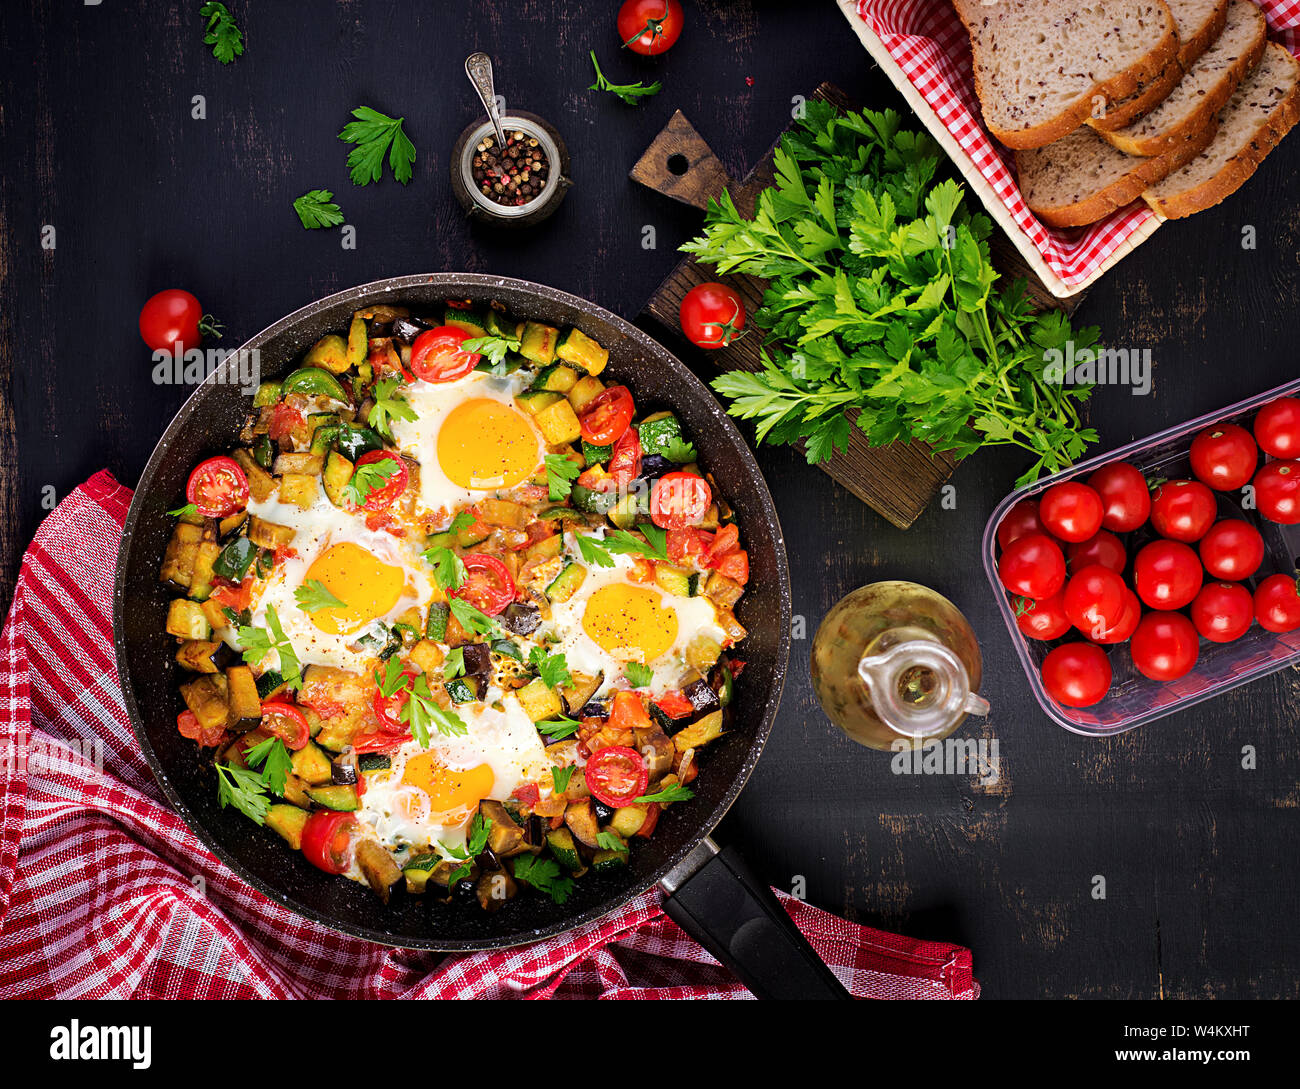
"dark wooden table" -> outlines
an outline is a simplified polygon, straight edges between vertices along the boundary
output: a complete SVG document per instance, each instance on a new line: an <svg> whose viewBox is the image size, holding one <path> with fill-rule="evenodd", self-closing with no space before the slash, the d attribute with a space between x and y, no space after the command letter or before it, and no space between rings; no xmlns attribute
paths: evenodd
<svg viewBox="0 0 1300 1089"><path fill-rule="evenodd" d="M142 300L162 287L186 286L225 322L228 348L296 307L338 288L399 273L455 269L505 273L554 284L633 317L676 259L673 250L697 229L697 215L630 184L625 173L676 107L681 107L739 177L789 120L792 98L829 78L864 103L903 107L830 3L690 2L683 42L656 64L617 54L613 2L264 5L228 0L248 37L248 53L225 68L202 46L198 4L13 2L5 9L0 126L0 535L4 600L46 505L104 466L131 484L187 389L154 385L135 323ZM895 530L788 450L758 453L785 520L797 608L809 630L841 594L873 579L903 577L932 585L960 604L981 636L1003 779L990 790L965 777L893 775L889 758L847 742L823 718L809 689L806 640L796 642L781 718L752 783L720 830L776 886L804 885L810 901L863 922L970 945L987 996L1293 996L1300 994L1296 855L1300 829L1300 675L1294 669L1113 741L1085 741L1052 725L1034 703L976 557L985 519L1022 467L1014 453L978 454L957 470L955 510L932 508L908 533ZM1113 345L1154 351L1153 394L1099 389L1090 414L1111 447L1294 377L1300 271L1300 216L1294 196L1300 141L1294 134L1239 195L1186 223L1167 225L1092 292L1079 312ZM477 47L492 53L507 102L547 116L563 130L574 158L575 188L555 220L531 233L501 240L469 229L447 186L447 152L476 111L461 63ZM411 185L351 186L337 132L360 103L404 117L419 156ZM312 187L332 188L357 234L356 250L341 249L338 231L303 231L289 204ZM637 109L587 90L592 46L611 77L664 79L664 92ZM41 249L42 225L56 228L56 249ZM204 95L207 119L192 119L195 95Z"/></svg>

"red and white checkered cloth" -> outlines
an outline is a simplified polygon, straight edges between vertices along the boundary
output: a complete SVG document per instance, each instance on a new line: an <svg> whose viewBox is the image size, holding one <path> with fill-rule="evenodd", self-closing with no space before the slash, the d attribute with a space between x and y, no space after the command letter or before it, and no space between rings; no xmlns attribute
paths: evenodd
<svg viewBox="0 0 1300 1089"><path fill-rule="evenodd" d="M858 15L932 111L933 117L953 136L969 163L990 185L1019 230L1049 269L1070 291L1084 288L1138 232L1154 228L1155 214L1141 201L1120 209L1099 222L1083 228L1063 229L1043 225L1026 206L1014 175L1012 153L992 138L984 127L973 79L969 37L949 0L856 0ZM1259 0L1268 20L1272 37L1300 57L1300 0Z"/></svg>
<svg viewBox="0 0 1300 1089"><path fill-rule="evenodd" d="M347 937L299 917L250 888L225 868L167 806L140 752L123 703L112 649L111 604L114 562L132 492L102 471L62 502L44 521L24 559L7 625L0 641L0 998L109 997L174 998L741 998L750 994L664 914L655 893L643 895L608 917L548 941L517 949L458 956L394 949ZM863 928L783 895L795 922L855 996L882 998L977 998L969 950Z"/></svg>

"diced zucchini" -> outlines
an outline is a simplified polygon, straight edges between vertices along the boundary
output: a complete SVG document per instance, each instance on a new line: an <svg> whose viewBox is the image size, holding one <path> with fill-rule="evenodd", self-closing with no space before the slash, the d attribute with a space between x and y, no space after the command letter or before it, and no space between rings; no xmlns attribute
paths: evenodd
<svg viewBox="0 0 1300 1089"><path fill-rule="evenodd" d="M287 801L305 810L310 809L313 802L309 796L307 784L295 775L289 772L286 776L284 789L281 796Z"/></svg>
<svg viewBox="0 0 1300 1089"><path fill-rule="evenodd" d="M312 435L310 450L312 454L320 456L323 460L330 451L340 434L342 426L335 424L326 424L315 429Z"/></svg>
<svg viewBox="0 0 1300 1089"><path fill-rule="evenodd" d="M322 479L326 495L335 506L345 507L344 488L351 479L354 469L353 463L337 451L331 451L327 457Z"/></svg>
<svg viewBox="0 0 1300 1089"><path fill-rule="evenodd" d="M682 568L664 564L655 564L655 581L660 588L675 596L687 597L692 596L692 573Z"/></svg>
<svg viewBox="0 0 1300 1089"><path fill-rule="evenodd" d="M525 323L520 342L520 354L534 363L545 365L554 362L559 335L559 330L550 326L530 321Z"/></svg>
<svg viewBox="0 0 1300 1089"><path fill-rule="evenodd" d="M346 347L346 369L356 369L367 359L369 334L366 320L358 316L353 318L349 330Z"/></svg>
<svg viewBox="0 0 1300 1089"><path fill-rule="evenodd" d="M478 697L477 687L472 678L464 677L458 677L445 680L445 689L450 700L455 704L460 704L477 701Z"/></svg>
<svg viewBox="0 0 1300 1089"><path fill-rule="evenodd" d="M556 348L556 354L558 358L582 368L588 375L598 375L604 370L608 361L609 351L577 328L572 328L565 335Z"/></svg>
<svg viewBox="0 0 1300 1089"><path fill-rule="evenodd" d="M309 787L306 792L308 798L315 803L329 809L339 811L356 811L359 807L359 800L355 786L338 784Z"/></svg>
<svg viewBox="0 0 1300 1089"><path fill-rule="evenodd" d="M488 335L499 337L508 341L517 342L522 338L524 323L497 309L489 308L485 314L484 326Z"/></svg>
<svg viewBox="0 0 1300 1089"><path fill-rule="evenodd" d="M236 584L244 578L258 553L258 546L246 537L235 537L220 551L213 565L214 575Z"/></svg>
<svg viewBox="0 0 1300 1089"><path fill-rule="evenodd" d="M533 389L555 392L566 394L573 388L580 376L574 368L563 363L555 363L544 368L538 375L532 386Z"/></svg>
<svg viewBox="0 0 1300 1089"><path fill-rule="evenodd" d="M621 529L631 529L636 523L639 515L647 515L649 510L648 497L645 493L628 492L611 507L608 513L609 520L617 527Z"/></svg>
<svg viewBox="0 0 1300 1089"><path fill-rule="evenodd" d="M566 445L579 439L581 435L581 426L575 413L568 401L561 399L538 412L534 418L548 444L555 446Z"/></svg>
<svg viewBox="0 0 1300 1089"><path fill-rule="evenodd" d="M675 734L672 739L679 754L691 748L698 748L714 740L723 733L723 712L719 710L707 715Z"/></svg>
<svg viewBox="0 0 1300 1089"><path fill-rule="evenodd" d="M322 368L334 374L342 373L350 367L349 346L342 337L336 334L328 334L316 342L306 354L303 361L305 366Z"/></svg>
<svg viewBox="0 0 1300 1089"><path fill-rule="evenodd" d="M544 390L529 389L519 394L516 398L517 405L529 415L536 416L544 409L564 399L562 394Z"/></svg>
<svg viewBox="0 0 1300 1089"><path fill-rule="evenodd" d="M253 458L257 465L266 470L270 469L274 459L274 445L266 433L256 436L251 449Z"/></svg>
<svg viewBox="0 0 1300 1089"><path fill-rule="evenodd" d="M248 722L260 719L261 711L261 701L251 669L245 665L237 665L226 668L228 700L231 717L237 721Z"/></svg>
<svg viewBox="0 0 1300 1089"><path fill-rule="evenodd" d="M548 687L540 677L514 692L520 706L534 723L555 718L562 713L562 705L560 695Z"/></svg>
<svg viewBox="0 0 1300 1089"><path fill-rule="evenodd" d="M559 556L563 550L563 536L558 533L554 533L549 536L537 541L525 551L525 558L528 562L541 563Z"/></svg>
<svg viewBox="0 0 1300 1089"><path fill-rule="evenodd" d="M188 591L191 586L199 545L204 539L203 526L182 521L177 523L165 551L159 580L180 590Z"/></svg>
<svg viewBox="0 0 1300 1089"><path fill-rule="evenodd" d="M609 829L626 839L634 835L643 826L648 814L648 809L643 805L630 805L616 809L609 823Z"/></svg>
<svg viewBox="0 0 1300 1089"><path fill-rule="evenodd" d="M581 586L587 575L587 569L578 563L571 562L564 567L556 577L546 588L546 593L549 600L553 602L563 602L569 600Z"/></svg>
<svg viewBox="0 0 1300 1089"><path fill-rule="evenodd" d="M222 550L221 546L215 541L204 540L198 545L189 590L190 599L202 602L210 596L213 587L214 565Z"/></svg>
<svg viewBox="0 0 1300 1089"><path fill-rule="evenodd" d="M443 324L464 330L473 338L481 337L486 335L485 319L471 309L463 309L449 306L444 309Z"/></svg>
<svg viewBox="0 0 1300 1089"><path fill-rule="evenodd" d="M317 745L310 741L302 748L292 754L292 772L314 788L332 782L332 763L330 757Z"/></svg>
<svg viewBox="0 0 1300 1089"><path fill-rule="evenodd" d="M314 505L319 493L319 483L316 476L297 473L287 473L280 478L279 493L279 501L306 510Z"/></svg>
<svg viewBox="0 0 1300 1089"><path fill-rule="evenodd" d="M292 542L296 532L292 527L271 522L250 514L248 525L248 540L259 547L275 551L289 546Z"/></svg>
<svg viewBox="0 0 1300 1089"><path fill-rule="evenodd" d="M449 607L446 603L435 602L430 604L426 625L425 633L427 639L438 643L445 642L448 620L450 612Z"/></svg>
<svg viewBox="0 0 1300 1089"><path fill-rule="evenodd" d="M703 590L703 595L721 608L732 608L744 593L744 586L714 570L709 576Z"/></svg>
<svg viewBox="0 0 1300 1089"><path fill-rule="evenodd" d="M613 490L606 492L589 489L582 485L574 484L571 489L570 500L575 509L587 513L605 515L617 504L619 498L617 492Z"/></svg>
<svg viewBox="0 0 1300 1089"><path fill-rule="evenodd" d="M568 828L562 827L549 830L546 835L548 849L562 867L575 874L583 870L583 865L572 835Z"/></svg>
<svg viewBox="0 0 1300 1089"><path fill-rule="evenodd" d="M223 539L227 538L239 530L246 522L248 515L245 509L220 520L218 524L218 536Z"/></svg>
<svg viewBox="0 0 1300 1089"><path fill-rule="evenodd" d="M180 691L188 709L193 713L204 730L214 730L225 726L228 718L228 706L226 680L223 674L204 674L180 686Z"/></svg>
<svg viewBox="0 0 1300 1089"><path fill-rule="evenodd" d="M380 753L365 753L357 755L358 769L363 773L390 770L392 766L392 758L388 754Z"/></svg>
<svg viewBox="0 0 1300 1089"><path fill-rule="evenodd" d="M624 850L599 849L593 854L591 869L593 873L605 873L620 869L627 865L629 853L625 846Z"/></svg>
<svg viewBox="0 0 1300 1089"><path fill-rule="evenodd" d="M280 400L282 393L281 382L269 381L260 384L253 398L253 408L259 408L271 406Z"/></svg>
<svg viewBox="0 0 1300 1089"><path fill-rule="evenodd" d="M683 435L680 423L671 412L659 412L646 417L637 427L638 434L644 454L656 454L667 457L670 449L680 446L683 442Z"/></svg>
<svg viewBox="0 0 1300 1089"><path fill-rule="evenodd" d="M382 449L384 444L381 436L371 428L340 424L339 433L337 437L337 450L349 461L354 462L363 454L373 450Z"/></svg>
<svg viewBox="0 0 1300 1089"><path fill-rule="evenodd" d="M591 467L595 465L607 463L612 455L612 445L596 446L588 442L584 439L581 444L585 467Z"/></svg>
<svg viewBox="0 0 1300 1089"><path fill-rule="evenodd" d="M532 513L527 507L511 501L492 498L486 498L479 501L475 509L478 520L487 526L521 529L532 519Z"/></svg>
<svg viewBox="0 0 1300 1089"><path fill-rule="evenodd" d="M283 391L286 395L295 392L309 395L326 397L344 404L349 403L349 396L333 373L323 365L307 365L291 373L284 381ZM331 334L337 345L337 349L340 359L346 359L346 346L341 337Z"/></svg>
<svg viewBox="0 0 1300 1089"><path fill-rule="evenodd" d="M279 834L295 850L301 849L303 831L310 816L307 811L291 804L277 803L270 807L265 820L265 824Z"/></svg>
<svg viewBox="0 0 1300 1089"><path fill-rule="evenodd" d="M688 665L703 674L708 672L720 657L722 648L719 643L708 635L700 634L691 639L687 646L685 657Z"/></svg>
<svg viewBox="0 0 1300 1089"><path fill-rule="evenodd" d="M598 396L604 389L603 383L593 376L586 376L579 379L577 383L568 391L568 399L575 412L581 413L588 404Z"/></svg>
<svg viewBox="0 0 1300 1089"><path fill-rule="evenodd" d="M209 640L211 633L211 628L200 604L186 599L175 599L170 603L166 624L167 633L183 640Z"/></svg>
<svg viewBox="0 0 1300 1089"><path fill-rule="evenodd" d="M264 702L283 692L286 687L286 682L280 673L273 671L267 671L257 678L256 683L257 694L260 701Z"/></svg>

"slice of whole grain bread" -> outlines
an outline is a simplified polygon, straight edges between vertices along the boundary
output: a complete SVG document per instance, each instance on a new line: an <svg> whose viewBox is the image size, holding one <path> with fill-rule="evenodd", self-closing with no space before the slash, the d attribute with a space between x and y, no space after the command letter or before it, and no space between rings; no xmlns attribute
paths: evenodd
<svg viewBox="0 0 1300 1089"><path fill-rule="evenodd" d="M1184 70L1176 58L1168 63L1163 71L1153 80L1144 84L1134 93L1122 99L1108 103L1099 98L1095 101L1093 115L1088 118L1087 124L1098 131L1111 131L1128 126L1160 104L1172 91L1183 77Z"/></svg>
<svg viewBox="0 0 1300 1089"><path fill-rule="evenodd" d="M1180 39L1179 62L1186 70L1218 38L1224 27L1230 0L1166 0L1175 19Z"/></svg>

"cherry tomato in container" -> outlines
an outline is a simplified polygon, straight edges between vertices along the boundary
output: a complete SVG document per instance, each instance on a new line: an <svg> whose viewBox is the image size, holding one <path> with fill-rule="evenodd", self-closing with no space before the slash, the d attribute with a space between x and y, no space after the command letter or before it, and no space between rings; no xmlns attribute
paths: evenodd
<svg viewBox="0 0 1300 1089"><path fill-rule="evenodd" d="M1127 564L1127 553L1119 538L1109 531L1102 530L1087 540L1070 544L1066 551L1069 569L1073 571L1078 571L1087 566L1097 564L1119 573L1123 572Z"/></svg>
<svg viewBox="0 0 1300 1089"><path fill-rule="evenodd" d="M245 508L249 495L249 485L244 471L234 459L224 456L217 456L201 462L190 474L186 490L187 501L194 504L200 515L211 518L224 518Z"/></svg>
<svg viewBox="0 0 1300 1089"><path fill-rule="evenodd" d="M1191 620L1178 612L1153 612L1145 615L1139 623L1130 641L1130 653L1135 668L1149 679L1164 682L1177 680L1192 670L1199 658L1199 635Z"/></svg>
<svg viewBox="0 0 1300 1089"><path fill-rule="evenodd" d="M199 302L193 294L179 289L169 289L157 293L147 300L139 314L138 327L143 340L152 351L166 351L175 356L178 351L199 347L204 335L220 336L220 327L210 315L205 315Z"/></svg>
<svg viewBox="0 0 1300 1089"><path fill-rule="evenodd" d="M1107 655L1101 648L1090 643L1076 642L1055 648L1045 658L1041 667L1042 682L1049 695L1055 701L1068 707L1083 708L1095 705L1107 695L1112 679L1112 669Z"/></svg>
<svg viewBox="0 0 1300 1089"><path fill-rule="evenodd" d="M678 529L700 524L712 503L711 487L703 478L684 472L671 472L653 482L650 501L650 516L655 525L665 529Z"/></svg>
<svg viewBox="0 0 1300 1089"><path fill-rule="evenodd" d="M384 482L370 491L366 496L362 509L373 512L386 510L406 489L410 475L402 458L395 454L384 450L375 450L366 453L357 459L354 468L354 475L365 466L373 464L386 463L385 470L390 472Z"/></svg>
<svg viewBox="0 0 1300 1089"><path fill-rule="evenodd" d="M624 47L644 56L655 56L668 50L680 37L684 23L684 14L680 0L624 0L617 14L617 30Z"/></svg>
<svg viewBox="0 0 1300 1089"><path fill-rule="evenodd" d="M453 595L470 603L488 616L497 616L517 597L517 589L509 572L504 563L495 557L476 553L464 557L467 578L458 589L452 591Z"/></svg>
<svg viewBox="0 0 1300 1089"><path fill-rule="evenodd" d="M1000 548L1004 549L1013 541L1030 533L1042 533L1046 532L1039 516L1039 503L1032 499L1023 499L1012 506L999 524L996 534L997 542Z"/></svg>
<svg viewBox="0 0 1300 1089"><path fill-rule="evenodd" d="M1118 620L1107 629L1084 634L1093 642L1107 645L1125 642L1131 637L1143 615L1142 605L1136 593L1126 588L1123 607Z"/></svg>
<svg viewBox="0 0 1300 1089"><path fill-rule="evenodd" d="M1093 565L1083 569L1069 579L1064 592L1064 609L1071 622L1089 637L1094 637L1114 627L1121 619L1125 603L1127 588L1123 580L1116 572L1100 565Z"/></svg>
<svg viewBox="0 0 1300 1089"><path fill-rule="evenodd" d="M1103 506L1103 528L1115 533L1135 531L1147 522L1151 508L1150 490L1142 472L1132 465L1124 462L1116 462L1096 470L1088 479L1088 483L1100 496Z"/></svg>
<svg viewBox="0 0 1300 1089"><path fill-rule="evenodd" d="M1157 540L1147 545L1138 553L1134 563L1133 580L1137 593L1145 605L1158 610L1172 610L1181 609L1192 602L1201 589L1204 577L1201 563L1195 551L1184 543L1167 540Z"/></svg>
<svg viewBox="0 0 1300 1089"><path fill-rule="evenodd" d="M1193 471L1198 479L1213 489L1222 491L1239 489L1249 482L1258 464L1258 448L1249 431L1235 424L1220 424L1206 429L1199 433L1191 444L1190 458Z"/></svg>
<svg viewBox="0 0 1300 1089"><path fill-rule="evenodd" d="M1016 539L1003 551L998 564L999 577L1006 589L1012 593L1039 600L1053 597L1063 589L1066 577L1065 558L1058 544L1045 534L1033 533Z"/></svg>
<svg viewBox="0 0 1300 1089"><path fill-rule="evenodd" d="M1263 580L1256 589L1254 596L1255 617L1265 630L1278 634L1287 633L1300 629L1300 583L1294 575L1278 574Z"/></svg>
<svg viewBox="0 0 1300 1089"><path fill-rule="evenodd" d="M1199 481L1177 480L1163 483L1153 491L1150 521L1152 526L1162 537L1191 544L1201 539L1214 523L1217 515L1217 501L1211 489Z"/></svg>
<svg viewBox="0 0 1300 1089"><path fill-rule="evenodd" d="M1065 634L1072 626L1064 610L1063 593L1039 601L1021 595L1014 598L1012 606L1018 628L1026 637L1039 640L1054 640Z"/></svg>
<svg viewBox="0 0 1300 1089"><path fill-rule="evenodd" d="M310 814L302 832L301 849L307 861L328 873L343 874L350 868L354 849L354 834L357 830L357 821L352 813L320 810Z"/></svg>
<svg viewBox="0 0 1300 1089"><path fill-rule="evenodd" d="M1276 523L1287 525L1300 524L1300 460L1280 460L1266 464L1256 475L1254 481L1256 507L1261 515Z"/></svg>
<svg viewBox="0 0 1300 1089"><path fill-rule="evenodd" d="M708 349L726 348L743 334L746 318L743 300L733 288L721 283L705 283L692 288L683 299L679 313L683 334L696 346Z"/></svg>
<svg viewBox="0 0 1300 1089"><path fill-rule="evenodd" d="M481 360L481 354L464 351L461 347L466 340L473 339L469 332L458 327L444 325L421 332L412 343L410 370L417 378L430 383L443 383L456 380L471 372Z"/></svg>
<svg viewBox="0 0 1300 1089"><path fill-rule="evenodd" d="M1254 603L1250 591L1239 584L1230 582L1213 582L1204 587L1192 604L1189 614L1198 633L1211 642L1226 643L1234 641L1246 633L1254 622Z"/></svg>
<svg viewBox="0 0 1300 1089"><path fill-rule="evenodd" d="M1257 414L1254 425L1254 434L1259 446L1268 454L1276 458L1287 459L1300 459L1300 398L1282 397L1263 407Z"/></svg>
<svg viewBox="0 0 1300 1089"><path fill-rule="evenodd" d="M1199 542L1198 548L1201 561L1209 575L1216 579L1231 581L1239 581L1253 576L1262 564L1265 554L1264 540L1258 530L1244 520L1230 519L1216 523Z"/></svg>
<svg viewBox="0 0 1300 1089"><path fill-rule="evenodd" d="M645 793L648 783L648 770L642 755L634 749L623 746L612 746L597 750L587 762L584 769L586 784L593 797L608 806L616 808L628 805Z"/></svg>
<svg viewBox="0 0 1300 1089"><path fill-rule="evenodd" d="M1039 500L1039 515L1043 524L1051 534L1067 542L1080 542L1088 540L1102 528L1104 509L1100 495L1088 485L1070 481L1050 486L1044 491Z"/></svg>
<svg viewBox="0 0 1300 1089"><path fill-rule="evenodd" d="M579 420L582 437L589 443L596 446L612 445L628 430L635 412L634 400L626 386L613 386L604 390L587 405L579 416Z"/></svg>
<svg viewBox="0 0 1300 1089"><path fill-rule="evenodd" d="M290 702L276 699L263 703L261 708L262 718L261 722L262 728L281 740L290 751L298 751L305 747L310 737L310 729L308 721L300 709Z"/></svg>

